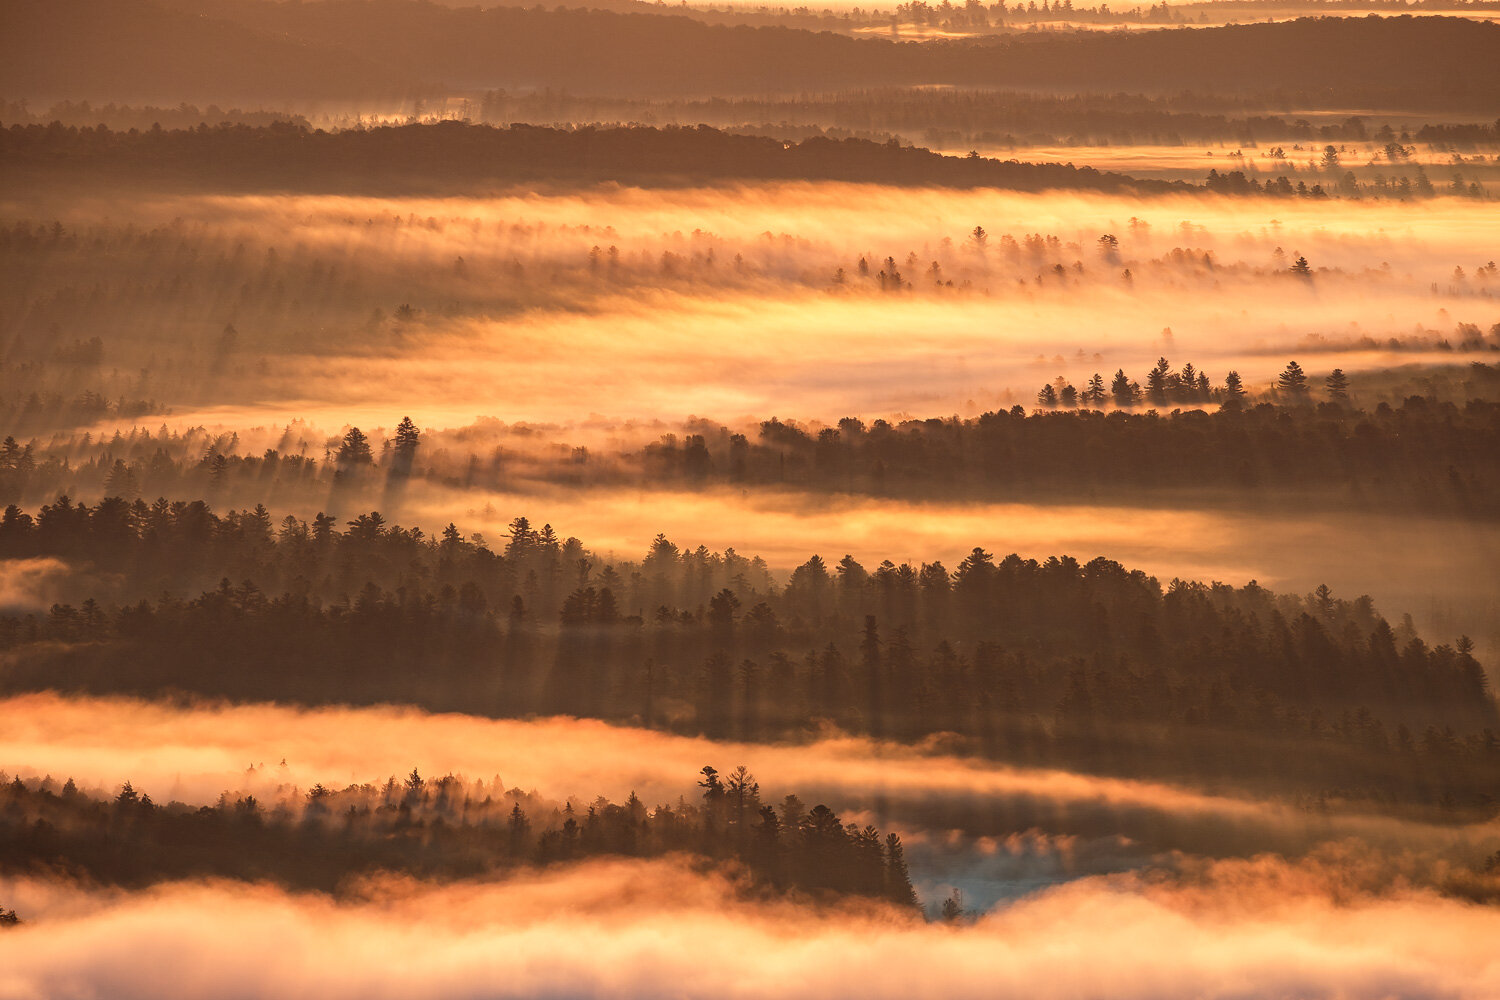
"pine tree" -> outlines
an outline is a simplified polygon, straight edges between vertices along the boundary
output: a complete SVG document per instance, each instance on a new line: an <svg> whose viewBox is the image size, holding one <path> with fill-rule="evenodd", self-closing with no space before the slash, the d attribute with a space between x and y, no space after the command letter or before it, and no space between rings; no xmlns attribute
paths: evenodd
<svg viewBox="0 0 1500 1000"><path fill-rule="evenodd" d="M918 900L910 881L908 866L904 859L904 848L898 835L891 833L885 837L885 867L884 896L892 902L902 906L914 907L918 905Z"/></svg>
<svg viewBox="0 0 1500 1000"><path fill-rule="evenodd" d="M394 454L397 471L409 475L420 441L420 432L409 416L403 418L397 428L394 443Z"/></svg>
<svg viewBox="0 0 1500 1000"><path fill-rule="evenodd" d="M140 492L134 471L121 460L116 459L105 479L105 496L120 498L133 501L139 497Z"/></svg>
<svg viewBox="0 0 1500 1000"><path fill-rule="evenodd" d="M337 463L341 466L369 465L374 461L367 436L357 427L351 427L342 439L336 457Z"/></svg>
<svg viewBox="0 0 1500 1000"><path fill-rule="evenodd" d="M1159 359L1155 367L1147 375L1147 398L1153 405L1161 405L1165 404L1167 397L1168 376L1170 372L1169 362L1164 357Z"/></svg>
<svg viewBox="0 0 1500 1000"><path fill-rule="evenodd" d="M1331 399L1341 401L1349 399L1348 389L1349 385L1348 379L1341 370L1336 368L1325 378L1325 387Z"/></svg>
<svg viewBox="0 0 1500 1000"><path fill-rule="evenodd" d="M1086 389L1083 394L1083 399L1086 404L1093 407L1098 407L1102 405L1106 397L1106 392L1103 379L1101 374L1095 373L1090 380Z"/></svg>
<svg viewBox="0 0 1500 1000"><path fill-rule="evenodd" d="M1290 361L1287 366L1278 377L1277 384L1279 390L1296 400L1301 400L1308 394L1307 378L1301 366L1295 361Z"/></svg>
<svg viewBox="0 0 1500 1000"><path fill-rule="evenodd" d="M1242 406L1246 394L1243 388L1242 381L1237 371L1231 371L1226 374L1223 392L1223 408L1228 409L1238 409Z"/></svg>

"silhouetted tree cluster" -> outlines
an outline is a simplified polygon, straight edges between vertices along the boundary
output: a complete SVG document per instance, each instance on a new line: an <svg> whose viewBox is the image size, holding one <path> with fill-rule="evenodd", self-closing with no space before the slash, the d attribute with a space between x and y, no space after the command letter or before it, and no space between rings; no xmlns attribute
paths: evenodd
<svg viewBox="0 0 1500 1000"><path fill-rule="evenodd" d="M1251 113L1261 102L1212 93L1176 94L1160 97L1124 93L1040 94L1011 91L885 87L840 91L836 93L695 99L651 99L614 95L583 95L563 91L489 90L479 102L479 118L487 123L532 122L654 122L703 123L799 140L809 134L863 134L875 128L913 137L929 147L974 148L1071 143L1176 145L1200 141L1235 141L1253 149L1264 141L1366 141L1370 136L1360 116L1315 126L1305 119ZM0 105L0 120L25 124L116 124L103 115L83 121L62 113L19 116ZM202 120L215 124L224 119L210 117Z"/></svg>
<svg viewBox="0 0 1500 1000"><path fill-rule="evenodd" d="M32 516L12 508L0 523L0 556L58 558L131 583L119 599L0 617L0 647L12 651L0 688L155 693L186 691L235 698L359 703L398 702L501 716L564 712L742 740L795 736L824 719L853 732L911 741L949 731L970 751L1002 759L1138 775L1221 778L1282 788L1360 788L1364 795L1478 805L1497 765L1495 707L1469 641L1429 647L1406 622L1392 628L1364 598L1345 602L1322 590L1304 599L1246 587L1158 581L1107 560L995 558L977 548L952 571L940 564L863 566L848 556L831 567L815 555L778 588L760 563L734 553L684 552L660 536L642 561L603 564L579 543L517 519L503 553L473 543L452 527L437 540L366 513L339 530L333 518L273 523L264 509L218 516L201 502L151 505L110 500L92 508L61 500ZM231 566L236 578L194 597L150 597Z"/></svg>
<svg viewBox="0 0 1500 1000"><path fill-rule="evenodd" d="M908 907L916 904L899 836L844 822L824 804L808 809L790 793L774 806L761 801L760 785L742 766L722 781L713 767L703 768L702 799L648 807L633 794L623 803L555 804L494 782L468 782L451 774L425 780L415 768L404 779L332 790L320 784L295 798L287 789L268 803L251 794L226 792L214 806L158 804L126 782L112 799L86 795L69 779L60 789L52 779L0 782L0 870L17 875L43 871L104 883L136 886L182 878L215 877L274 882L300 889L339 891L357 876L384 870L425 878L465 878L528 865L543 865L607 856L652 857L678 852L743 867L762 891L795 892L816 898L849 895L881 898Z"/></svg>
<svg viewBox="0 0 1500 1000"><path fill-rule="evenodd" d="M1210 191L1222 194L1250 194L1257 193L1276 196L1292 196L1317 199L1329 197L1321 183L1314 182L1310 188L1305 180L1299 180L1294 185L1290 178L1284 175L1268 178L1263 182L1238 170L1230 171L1222 174L1216 169L1211 169L1203 185Z"/></svg>
<svg viewBox="0 0 1500 1000"><path fill-rule="evenodd" d="M1142 385L1118 375L1113 388L1048 384L1039 395L1040 412L996 410L971 419L945 418L870 423L847 417L835 427L814 428L775 419L764 422L754 438L723 427L705 436L693 472L676 441L646 449L645 474L648 481L788 486L899 496L968 496L989 499L1118 499L1153 491L1210 491L1227 500L1250 500L1276 490L1318 494L1336 503L1379 508L1457 510L1491 517L1500 510L1500 405L1475 399L1461 406L1414 396L1395 408L1383 403L1368 411L1348 408L1346 376L1323 387L1328 400L1313 405L1311 390L1282 387L1276 403L1240 404L1243 391L1234 372L1220 388L1172 381L1155 372ZM1106 392L1104 407L1160 406L1152 412L1104 411L1089 395ZM1077 409L1066 409L1070 393ZM1212 413L1197 407L1219 405Z"/></svg>
<svg viewBox="0 0 1500 1000"><path fill-rule="evenodd" d="M28 184L51 183L68 178L200 188L330 190L439 190L484 183L539 180L614 181L669 185L719 180L807 179L907 185L1033 189L1065 188L1162 192L1190 188L1181 182L1144 180L1069 164L1004 162L982 157L950 157L892 142L814 137L794 145L770 137L730 133L707 127L635 126L566 129L519 124L503 128L451 121L328 132L285 123L269 126L221 125L211 128L117 132L104 128L22 125L0 128L0 180Z"/></svg>
<svg viewBox="0 0 1500 1000"><path fill-rule="evenodd" d="M1218 385L1159 367L1139 381L1119 373L1108 383L1100 374L1078 389L1061 380L1048 385L1038 412L996 410L977 417L863 421L849 416L830 428L771 418L752 433L704 421L693 422L689 435L668 434L640 449L614 452L573 447L562 441L540 451L530 439L494 437L495 444L426 447L414 425L375 443L355 427L336 438L298 441L289 431L281 448L244 455L231 435L137 428L107 437L6 438L0 442L0 503L32 504L63 492L134 500L164 494L263 498L267 505L304 508L327 504L349 509L394 505L409 482L425 482L448 489L508 490L516 480L551 482L571 487L788 488L906 497L1119 501L1186 491L1230 505L1295 494L1353 509L1451 511L1489 518L1500 512L1500 403L1474 398L1461 405L1437 400L1446 392L1437 376L1392 384L1397 398L1408 388L1435 394L1361 410L1352 395L1378 395L1337 369L1251 396L1233 371ZM1500 369L1473 364L1456 390L1495 394Z"/></svg>

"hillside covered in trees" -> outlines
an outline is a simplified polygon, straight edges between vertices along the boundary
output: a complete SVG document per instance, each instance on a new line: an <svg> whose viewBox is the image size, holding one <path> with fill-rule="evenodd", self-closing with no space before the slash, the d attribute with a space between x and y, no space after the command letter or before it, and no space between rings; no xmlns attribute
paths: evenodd
<svg viewBox="0 0 1500 1000"><path fill-rule="evenodd" d="M792 793L775 803L763 801L759 784L742 766L722 778L712 766L703 768L698 800L648 806L633 795L626 802L556 803L493 783L467 782L453 775L425 780L415 768L403 780L333 789L321 785L262 803L252 795L226 792L212 807L156 802L128 782L110 799L80 792L74 782L15 778L0 785L0 874L52 873L103 884L139 887L170 880L211 877L271 882L302 890L347 891L358 877L387 872L443 880L491 876L522 868L611 856L642 858L677 852L747 871L755 893L793 893L808 901L852 895L879 898L908 908L916 905L899 836L844 822L825 805L806 806Z"/></svg>
<svg viewBox="0 0 1500 1000"><path fill-rule="evenodd" d="M1140 180L1087 167L943 156L927 150L855 139L811 138L795 145L762 136L725 133L711 128L638 127L562 129L524 125L503 128L446 122L333 132L315 131L292 124L117 132L106 129L30 125L0 130L0 179L31 184L101 181L192 189L431 191L526 181L627 182L642 184L686 184L719 181L796 179L961 187L989 186L1027 190L1061 189L1171 191L1188 185Z"/></svg>
<svg viewBox="0 0 1500 1000"><path fill-rule="evenodd" d="M913 500L1063 503L1150 503L1186 498L1227 509L1312 502L1346 510L1446 513L1492 521L1500 512L1500 402L1492 398L1500 380L1495 367L1474 362L1459 384L1479 393L1462 402L1417 394L1365 409L1313 385L1256 401L1239 386L1182 383L1182 372L1158 367L1142 375L1150 389L1119 371L1113 379L1119 402L1101 374L1099 402L1066 383L1049 406L992 410L974 418L843 419L831 426L774 417L748 427L693 420L638 447L592 448L521 426L480 425L457 432L425 434L412 424L403 437L371 441L358 427L333 438L284 431L280 445L259 451L239 446L231 434L139 427L107 434L8 435L0 444L0 503L37 505L64 493L79 497L205 496L215 501L251 495L272 506L338 503L345 508L388 506L423 486L485 494L489 491L554 486L603 492L612 489L804 491ZM82 419L148 414L91 392L87 397L18 400L20 430L80 407Z"/></svg>
<svg viewBox="0 0 1500 1000"><path fill-rule="evenodd" d="M1392 627L1366 598L1344 600L1323 589L1304 598L1247 586L1159 581L1106 560L998 558L977 548L957 567L808 559L781 588L757 561L732 552L684 551L660 536L642 560L605 563L577 541L517 519L501 552L473 543L451 526L439 539L390 525L373 511L340 526L334 518L274 520L263 508L217 516L205 504L108 500L92 509L63 499L31 515L11 507L0 524L0 557L57 560L129 581L121 599L0 617L0 645L10 653L3 689L198 694L236 699L409 704L503 716L576 714L743 741L797 737L824 719L852 732L906 741L952 732L969 752L1008 761L1158 778L1226 780L1252 787L1484 810L1500 758L1500 721L1468 639L1430 647L1405 623ZM221 577L220 585L195 595L194 581Z"/></svg>

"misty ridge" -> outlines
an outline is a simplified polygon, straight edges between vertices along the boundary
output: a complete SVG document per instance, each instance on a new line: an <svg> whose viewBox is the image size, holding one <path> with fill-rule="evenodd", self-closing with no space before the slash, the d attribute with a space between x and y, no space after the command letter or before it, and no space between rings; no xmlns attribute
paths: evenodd
<svg viewBox="0 0 1500 1000"><path fill-rule="evenodd" d="M657 315L758 327L733 387L755 385L779 350L772 300L813 296L801 308L836 316L859 301L891 300L908 313L880 309L886 327L935 337L955 325L944 302L971 310L963 334L998 365L988 398L968 387L968 412L1035 402L1036 383L1063 374L1082 393L1089 378L1124 367L1138 386L1158 354L1191 351L1220 387L1226 370L1238 371L1251 392L1272 381L1287 355L1348 372L1365 406L1421 395L1459 402L1486 397L1481 366L1460 386L1392 385L1377 369L1390 364L1440 365L1493 354L1494 264L1460 243L1442 247L1450 266L1421 258L1421 242L1360 233L1335 235L1288 226L1237 233L1184 221L1168 230L1133 216L1114 232L987 232L983 226L885 235L859 232L835 215L801 232L746 232L733 214L719 230L667 231L656 204L637 195L585 197L558 217L536 216L513 196L496 215L364 215L375 202L246 202L269 222L260 233L234 218L237 202L189 202L214 214L201 225L87 225L20 221L0 233L1 285L13 306L0 317L8 343L0 374L6 433L23 436L188 412L212 403L297 398L336 361L359 378L326 388L333 400L365 383L373 405L382 368L393 392L412 371L432 372L449 355L502 366L536 365L540 373L527 392L562 392L549 344L531 334L538 323L576 325L621 367L680 366L701 380L707 355L703 341L657 357L628 348L618 329ZM1225 356L1226 338L1184 335L1178 344L1160 324L1162 302L1233 295L1249 306L1268 290L1298 307L1296 325ZM873 400L842 403L831 413L816 401L785 397L788 375L764 405L830 421L853 412L869 418L944 407L931 399L904 405L884 386ZM1121 306L1120 322L1095 328L1066 352L1026 330L1038 322L1024 308L1043 303L1062 325L1086 322L1090 295L1108 295ZM851 332L843 350L798 349L801 365L832 364L854 376L867 337ZM736 215L765 198L808 198L807 189L735 188ZM675 212L724 196L708 188L663 196ZM468 422L494 404L478 383L472 409L423 421ZM525 351L504 347L509 323L530 343ZM648 418L621 394L615 416ZM471 208L467 202L410 204L416 210ZM742 303L746 315L726 318L717 303ZM872 199L888 189L850 188L852 199ZM995 208L981 203L958 207L987 217ZM1172 402L1218 403L1213 392L1181 400ZM1109 406L1132 403L1111 391Z"/></svg>
<svg viewBox="0 0 1500 1000"><path fill-rule="evenodd" d="M704 179L747 180L799 179L963 187L1169 191L1179 186L1068 165L949 157L891 142L880 145L866 140L814 138L792 145L764 136L728 134L702 125L692 128L635 126L620 128L562 130L521 124L502 129L456 122L325 132L285 125L126 133L31 126L0 131L0 154L6 165L0 177L29 185L108 179L113 183L165 186L175 189L362 191L388 194L463 190L472 186L534 181L700 184Z"/></svg>
<svg viewBox="0 0 1500 1000"><path fill-rule="evenodd" d="M1434 105L1492 111L1500 25L1442 17L1310 18L1284 23L1120 33L1011 36L996 39L903 43L794 29L712 26L681 16L505 7L455 9L390 0L299 4L244 2L192 6L209 17L138 0L122 3L22 1L7 9L8 34L14 43L0 87L11 98L233 101L406 95L428 91L522 86L616 93L761 93L900 84L945 84L1118 91L1251 90L1323 95L1312 103L1338 107Z"/></svg>
<svg viewBox="0 0 1500 1000"><path fill-rule="evenodd" d="M831 427L772 418L742 430L700 419L658 436L650 426L619 428L600 445L575 444L555 430L486 422L422 435L414 424L375 444L358 427L333 437L293 425L267 435L278 440L259 453L232 434L136 427L111 434L55 434L23 444L12 434L0 446L0 502L37 504L62 495L135 499L152 496L199 495L221 501L247 497L276 506L400 504L408 490L507 491L648 489L806 491L919 500L1144 503L1191 499L1196 505L1289 508L1312 499L1342 510L1443 512L1494 519L1500 408L1493 400L1500 378L1492 366L1474 363L1462 384L1483 387L1461 405L1417 394L1363 411L1341 396L1315 403L1311 387L1283 390L1280 402L1252 402L1232 372L1228 389L1157 367L1142 376L1149 388L1117 371L1109 389L1100 375L1080 392L1069 383L1043 386L1044 406L1028 415L1021 406L964 420L953 417L866 422L849 416ZM39 399L27 403L10 426L62 416ZM98 407L83 414L97 420L107 406L97 395ZM1347 386L1347 375L1326 377Z"/></svg>
<svg viewBox="0 0 1500 1000"><path fill-rule="evenodd" d="M1170 26L1218 26L1253 21L1288 20L1307 15L1409 14L1413 10L1428 14L1488 19L1496 8L1492 0L1410 3L1405 0L1203 0L1188 3L1109 8L1107 2L1092 6L1067 0L1039 4L966 1L960 4L911 0L888 10L876 8L817 9L758 6L679 5L675 12L711 24L773 25L918 41L972 38L988 34L1052 32L1115 28L1156 28ZM644 0L604 0L593 7L625 13L662 13L662 5ZM447 6L466 6L452 1Z"/></svg>
<svg viewBox="0 0 1500 1000"><path fill-rule="evenodd" d="M1443 248L1455 255L1412 273L1419 246L1405 246L1384 235L1335 236L1299 231L1216 232L1186 219L1164 232L1133 216L1117 232L989 231L983 225L880 236L838 232L837 218L807 232L640 231L631 216L650 207L581 204L561 219L516 215L359 215L370 203L306 205L318 214L298 219L301 201L282 207L275 199L248 207L273 217L278 229L258 235L237 225L69 225L58 219L21 219L0 233L0 254L12 266L4 286L16 305L4 316L9 360L99 369L149 363L151 340L165 328L185 341L182 353L207 374L249 352L359 351L400 344L455 316L501 318L544 307L571 312L608 308L608 296L656 291L757 294L780 285L848 294L902 293L1066 300L1080 291L1258 290L1272 278L1283 296L1438 294L1463 312L1444 329L1402 329L1387 318L1372 330L1356 322L1352 334L1330 324L1301 340L1284 340L1285 349L1492 350L1496 344L1486 310L1500 289L1494 260L1467 256L1469 248ZM688 201L720 195L746 201L806 190L755 185L685 192ZM173 306L166 315L117 317L121 302L146 300ZM333 328L316 336L279 334L275 327L286 323ZM415 209L470 207L467 203L415 203ZM846 189L853 198L876 193L858 185Z"/></svg>
<svg viewBox="0 0 1500 1000"><path fill-rule="evenodd" d="M178 698L170 700L39 692L3 699L16 718L0 746L10 755L47 759L96 799L115 798L124 766L137 793L196 807L254 797L263 809L284 808L300 815L308 790L359 787L370 773L409 774L413 760L450 760L459 774L497 774L491 790L511 785L580 813L588 803L569 795L581 785L597 789L608 800L672 803L701 794L683 776L700 773L703 759L744 758L767 786L796 787L808 801L838 802L846 820L898 831L917 888L930 914L936 911L933 885L963 871L1019 879L1032 872L1046 881L1154 866L1179 870L1173 856L1246 857L1265 851L1299 859L1341 841L1356 841L1379 852L1420 851L1423 857L1476 869L1500 847L1484 820L1472 822L1443 810L1371 811L1366 802L1323 796L1282 798L1204 791L1191 786L1010 764L951 752L949 735L911 744L845 734L825 726L810 738L770 743L733 742L576 717L488 718L467 714L431 714L409 706L315 706ZM28 787L58 788L47 772L30 765L16 770ZM245 767L267 749L285 755Z"/></svg>
<svg viewBox="0 0 1500 1000"><path fill-rule="evenodd" d="M112 798L81 793L73 781L7 779L0 791L0 869L7 875L41 872L96 884L141 885L213 876L331 892L350 891L362 875L397 873L426 880L493 877L518 868L569 863L602 856L648 858L679 853L744 872L744 894L794 893L811 905L821 898L868 897L911 909L916 905L899 836L844 822L825 805L806 806L794 793L766 803L754 777L743 766L723 776L706 765L693 798L649 807L633 794L624 803L553 801L493 782L468 782L451 774L425 780L415 768L402 779L330 789L319 783L301 795L291 792L263 803L251 794L224 793L215 805L158 804L127 781Z"/></svg>
<svg viewBox="0 0 1500 1000"><path fill-rule="evenodd" d="M364 513L344 525L322 513L310 524L288 515L277 527L264 507L219 518L205 504L106 500L94 509L63 499L32 516L11 506L0 526L0 544L10 560L60 559L116 583L119 604L94 600L0 618L9 659L4 689L163 694L179 691L241 699L291 698L309 703L394 702L502 716L582 715L744 740L788 738L825 720L847 731L909 741L952 732L967 752L1032 765L1189 780L1487 813L1497 713L1468 638L1429 648L1405 621L1393 629L1366 598L1342 601L1325 587L1303 599L1259 588L1158 581L1105 559L999 560L977 548L952 572L940 563L864 566L847 556L832 567L814 555L780 587L761 561L730 552L683 551L660 535L642 560L603 561L575 540L516 518L503 552L468 540L451 524L438 539ZM145 598L216 578L222 582L196 597ZM1257 741L1254 758L1235 748L1244 738ZM202 671L203 649L210 649L215 671ZM1340 747L1305 761L1310 747Z"/></svg>
<svg viewBox="0 0 1500 1000"><path fill-rule="evenodd" d="M1404 14L1416 9L1422 13L1487 18L1496 8L1492 0L1410 3L1405 0L1201 0L1182 4L1111 8L1106 4L1091 6L1066 0L1040 4L968 1L960 4L947 3L929 4L921 0L895 4L892 9L782 7L740 5L680 4L668 11L659 0L601 0L590 5L592 9L626 13L685 16L708 24L791 27L867 36L877 33L895 39L926 41L1043 30L1060 31L1107 27L1216 26L1250 20L1286 20L1306 15L1389 13ZM460 8L474 5L458 0L448 0L441 5ZM187 9L199 9L202 4L186 4Z"/></svg>
<svg viewBox="0 0 1500 1000"><path fill-rule="evenodd" d="M918 912L906 858L910 852L927 864L952 863L932 829L915 828L908 843L861 820L844 823L825 805L808 806L794 793L770 803L744 766L724 775L705 765L695 788L670 803L648 806L633 793L620 805L603 798L559 801L492 781L423 777L415 767L403 777L331 789L320 782L305 790L282 779L264 798L242 791L220 793L212 804L160 803L127 780L115 792L83 791L70 779L8 777L0 789L0 842L5 848L3 878L38 876L90 885L142 888L178 880L224 879L330 894L346 903L359 903L379 880L414 879L434 888L476 879L503 884L602 859L666 859L698 873L723 876L722 903L783 900L818 913L882 903L908 920ZM1372 897L1415 886L1475 903L1491 903L1500 889L1500 855L1484 837L1405 855L1382 848L1379 832L1365 840L1352 837L1286 849L1313 875L1309 889ZM1150 822L1152 841L1206 846L1207 855L1165 850L1145 857L1156 885L1201 886L1249 847L1250 865L1266 863L1242 832L1169 814ZM1000 864L1046 866L1098 875L1127 871L1144 860L1124 843L1073 835L1046 835L1034 830L979 842ZM947 900L926 912L956 922L966 914ZM941 819L943 812L928 802L904 821ZM1100 830L1121 822L1118 813L1094 822ZM1091 825L1085 813L1063 823L1083 829ZM9 910L0 921L18 922Z"/></svg>
<svg viewBox="0 0 1500 1000"><path fill-rule="evenodd" d="M1423 152L1454 165L1483 168L1500 145L1500 135L1491 123L1414 123L1409 116L1386 113L1337 117L1314 115L1319 124L1291 114L1294 105L1284 95L1269 109L1265 99L1210 93L1155 97L1126 94L1045 94L948 88L881 88L775 98L657 99L578 94L547 90L488 90L474 97L411 100L403 109L381 112L307 106L302 111L203 107L184 102L172 108L65 100L33 109L27 100L0 102L0 121L13 125L105 126L116 131L148 130L157 125L169 130L225 125L268 126L279 122L331 130L383 124L433 124L449 120L501 125L517 122L560 126L701 125L795 142L814 137L866 139L883 143L895 138L937 150L1110 146L1186 147L1189 143L1236 144L1224 154L1236 159L1269 143L1283 144L1279 158L1268 144L1262 168L1298 170L1296 154L1324 173L1382 163L1401 166ZM1335 144L1336 166L1327 156L1327 145Z"/></svg>
<svg viewBox="0 0 1500 1000"><path fill-rule="evenodd" d="M1264 151L1268 177L1237 148L1215 162L1209 149L1201 185L1195 179L1139 177L1046 159L1048 150L1033 163L981 155L972 148L962 157L933 152L886 133L882 142L821 128L777 126L579 125L560 128L513 122L505 128L449 119L328 131L286 121L257 126L224 122L168 132L155 121L146 131L110 132L105 126L13 125L0 138L9 168L1 176L39 188L102 180L137 190L346 192L376 194L450 194L529 182L689 186L709 182L797 180L911 186L1161 194L1197 189L1224 196L1430 198L1442 195L1486 199L1495 173L1482 152L1466 158L1449 142L1434 138L1434 171L1448 169L1450 180L1435 185L1416 149L1393 138L1383 145L1292 147L1304 159L1300 169L1280 145ZM985 133L969 136L927 129L922 141L937 144L972 140L979 146L1016 150L1015 136Z"/></svg>

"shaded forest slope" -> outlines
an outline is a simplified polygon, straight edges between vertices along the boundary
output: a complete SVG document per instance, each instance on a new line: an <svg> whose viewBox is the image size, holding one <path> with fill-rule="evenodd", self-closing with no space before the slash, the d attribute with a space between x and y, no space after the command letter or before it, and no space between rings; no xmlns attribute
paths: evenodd
<svg viewBox="0 0 1500 1000"><path fill-rule="evenodd" d="M126 183L200 189L398 192L453 190L522 181L629 182L649 185L744 180L810 180L1031 190L1062 188L1151 191L1191 190L1188 184L1137 179L1084 167L938 155L927 150L861 140L816 138L794 145L766 137L732 134L709 128L639 127L570 130L519 125L502 128L446 122L327 133L289 125L119 132L51 126L18 126L0 131L0 182L34 185L51 182Z"/></svg>
<svg viewBox="0 0 1500 1000"><path fill-rule="evenodd" d="M620 93L761 93L889 84L936 84L1146 91L1285 91L1335 107L1363 101L1493 108L1500 85L1500 26L1448 18L1307 18L1287 23L1123 33L1020 35L979 42L896 42L785 28L708 25L684 16L512 7L456 9L400 0L345 0L290 4L243 0L207 5L216 18L167 9L143 0L18 0L4 14L0 91L24 97L176 100L375 97L411 92L413 80L434 88L565 88Z"/></svg>
<svg viewBox="0 0 1500 1000"><path fill-rule="evenodd" d="M105 500L94 509L63 498L32 515L11 506L0 520L0 558L62 560L77 570L131 581L132 596L0 615L0 646L9 662L0 691L54 690L158 696L175 692L257 701L410 704L503 717L566 714L748 741L796 737L829 722L846 731L914 743L946 732L954 749L1023 764L1172 780L1219 781L1262 790L1339 795L1493 813L1492 787L1500 765L1500 718L1469 640L1428 647L1405 621L1393 628L1366 597L1343 601L1325 587L1303 598L1260 588L1159 581L1108 560L996 558L976 547L952 572L940 563L864 566L847 556L832 566L814 555L780 588L758 558L681 549L660 535L642 560L605 562L574 540L516 518L502 552L467 539L451 524L438 539L361 513L342 532L333 516L275 521L265 508L219 516L202 503ZM174 596L217 576L220 586L187 599Z"/></svg>
<svg viewBox="0 0 1500 1000"><path fill-rule="evenodd" d="M252 795L225 792L216 806L158 805L127 782L112 800L81 793L70 779L60 790L52 780L0 784L0 872L60 872L99 883L138 886L182 878L215 877L274 882L294 888L333 891L357 888L359 876L390 871L431 879L479 877L523 868L600 857L652 857L678 853L742 865L758 892L795 890L803 900L858 895L915 906L900 837L842 821L824 804L808 809L792 794L776 808L762 801L760 786L742 767L721 779L713 768L703 769L701 800L649 807L633 795L621 805L598 798L585 810L493 784L468 783L450 774L435 780L423 779L415 768L404 780L334 790L319 784L303 795L262 803Z"/></svg>

